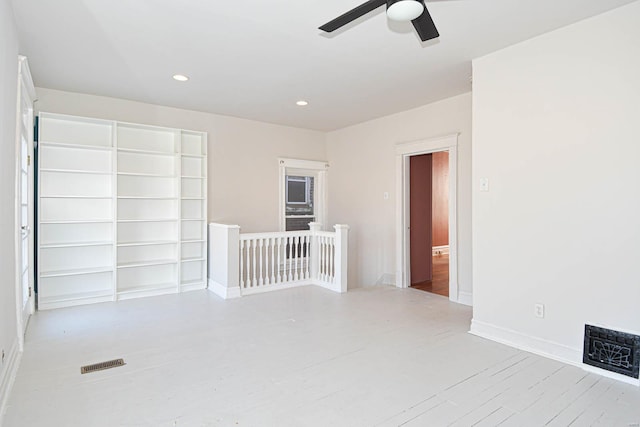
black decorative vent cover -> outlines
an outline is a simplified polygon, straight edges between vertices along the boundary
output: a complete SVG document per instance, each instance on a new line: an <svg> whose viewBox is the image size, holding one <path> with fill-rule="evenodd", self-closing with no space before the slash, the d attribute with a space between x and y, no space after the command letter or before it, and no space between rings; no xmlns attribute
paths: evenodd
<svg viewBox="0 0 640 427"><path fill-rule="evenodd" d="M639 378L640 356L640 336L607 329L589 325L585 325L584 347L583 360L584 363L617 373L635 378Z"/></svg>

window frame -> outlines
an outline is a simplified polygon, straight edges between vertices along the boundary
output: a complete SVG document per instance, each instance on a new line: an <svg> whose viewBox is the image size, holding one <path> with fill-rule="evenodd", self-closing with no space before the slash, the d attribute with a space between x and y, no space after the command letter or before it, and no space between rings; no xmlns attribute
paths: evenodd
<svg viewBox="0 0 640 427"><path fill-rule="evenodd" d="M279 217L280 231L286 231L286 225L287 175L292 176L314 176L314 198L313 202L315 221L321 223L324 228L328 210L327 207L327 173L329 166L328 162L322 161L305 160L285 158L279 158ZM306 190L309 191L309 186Z"/></svg>

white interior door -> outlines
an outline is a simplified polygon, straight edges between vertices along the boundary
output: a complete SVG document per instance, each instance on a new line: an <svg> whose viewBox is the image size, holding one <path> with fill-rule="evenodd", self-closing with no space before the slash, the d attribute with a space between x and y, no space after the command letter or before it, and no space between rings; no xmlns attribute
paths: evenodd
<svg viewBox="0 0 640 427"><path fill-rule="evenodd" d="M17 172L17 235L16 262L18 280L17 289L19 319L18 324L21 345L28 324L29 318L34 311L35 303L33 288L34 278L33 262L34 258L33 243L34 243L32 230L34 222L33 207L33 161L32 157L33 149L33 108L34 90L26 59L20 56L17 115L17 155L18 159Z"/></svg>

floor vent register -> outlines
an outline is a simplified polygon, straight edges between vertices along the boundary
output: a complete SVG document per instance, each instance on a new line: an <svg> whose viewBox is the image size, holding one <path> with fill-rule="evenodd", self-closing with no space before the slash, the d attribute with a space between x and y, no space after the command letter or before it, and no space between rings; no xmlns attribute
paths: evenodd
<svg viewBox="0 0 640 427"><path fill-rule="evenodd" d="M126 365L123 359L115 359L113 360L107 361L89 365L83 366L81 368L81 374L85 374L99 371L113 368L122 366Z"/></svg>
<svg viewBox="0 0 640 427"><path fill-rule="evenodd" d="M639 378L640 358L640 336L585 324L583 363L598 367L613 372L634 378Z"/></svg>

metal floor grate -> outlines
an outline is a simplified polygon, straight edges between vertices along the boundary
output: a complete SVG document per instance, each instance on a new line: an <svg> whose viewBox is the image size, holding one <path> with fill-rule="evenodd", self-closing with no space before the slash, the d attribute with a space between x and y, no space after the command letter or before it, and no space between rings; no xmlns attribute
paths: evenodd
<svg viewBox="0 0 640 427"><path fill-rule="evenodd" d="M639 378L640 366L640 336L585 324L583 363L594 366L613 372L635 378Z"/></svg>
<svg viewBox="0 0 640 427"><path fill-rule="evenodd" d="M81 367L81 374L85 374L117 367L126 365L123 359L115 359L113 360L107 361Z"/></svg>

